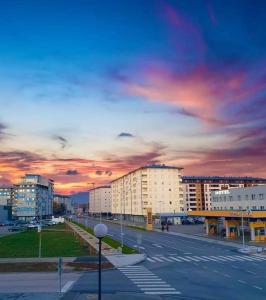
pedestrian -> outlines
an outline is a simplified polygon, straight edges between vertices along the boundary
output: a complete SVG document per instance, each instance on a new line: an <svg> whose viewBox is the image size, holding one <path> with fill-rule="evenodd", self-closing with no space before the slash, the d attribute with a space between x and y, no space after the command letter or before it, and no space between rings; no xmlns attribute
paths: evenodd
<svg viewBox="0 0 266 300"><path fill-rule="evenodd" d="M168 232L169 230L169 226L167 222L166 229Z"/></svg>
<svg viewBox="0 0 266 300"><path fill-rule="evenodd" d="M163 233L164 231L165 227L164 229L164 223L161 223L161 229Z"/></svg>

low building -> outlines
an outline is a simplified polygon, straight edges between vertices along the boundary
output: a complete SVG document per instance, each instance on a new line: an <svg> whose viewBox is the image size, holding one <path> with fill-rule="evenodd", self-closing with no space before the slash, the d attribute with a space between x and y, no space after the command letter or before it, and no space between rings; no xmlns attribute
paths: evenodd
<svg viewBox="0 0 266 300"><path fill-rule="evenodd" d="M11 206L4 205L0 205L0 223L3 223L12 219L12 211Z"/></svg>
<svg viewBox="0 0 266 300"><path fill-rule="evenodd" d="M182 182L184 195L185 207L186 211L211 210L212 204L211 193L215 191L219 191L226 190L233 188L239 188L257 185L262 185L266 184L266 179L262 178L244 177L232 177L210 176L182 176Z"/></svg>
<svg viewBox="0 0 266 300"><path fill-rule="evenodd" d="M107 214L111 213L111 207L112 209L111 200L111 186L106 185L108 186L102 186L95 188L91 189L89 192L89 213L94 214Z"/></svg>
<svg viewBox="0 0 266 300"><path fill-rule="evenodd" d="M135 221L143 221L143 216L147 216L147 210L151 210L153 215L164 213L175 213L184 211L183 198L183 193L181 181L181 173L182 168L178 167L161 165L149 165L137 169L111 182L112 196L112 214L117 215L123 215L127 219Z"/></svg>
<svg viewBox="0 0 266 300"><path fill-rule="evenodd" d="M266 185L262 185L260 186L256 186L241 188L237 188L228 190L224 190L212 192L212 210L250 210L254 211L261 210L266 210Z"/></svg>
<svg viewBox="0 0 266 300"><path fill-rule="evenodd" d="M39 175L33 174L26 174L26 176L22 177L19 184L14 185L14 202L12 208L12 214L14 219L30 220L36 218L47 218L52 216L53 189L54 185L53 180L47 179Z"/></svg>
<svg viewBox="0 0 266 300"><path fill-rule="evenodd" d="M59 194L54 194L53 198L53 202L55 202L59 204L64 204L64 205L66 209L66 213L71 214L74 212L74 209L72 201L70 196Z"/></svg>

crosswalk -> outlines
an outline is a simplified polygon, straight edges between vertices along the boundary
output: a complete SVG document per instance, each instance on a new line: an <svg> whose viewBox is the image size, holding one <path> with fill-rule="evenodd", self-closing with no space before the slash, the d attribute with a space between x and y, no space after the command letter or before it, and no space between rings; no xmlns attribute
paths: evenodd
<svg viewBox="0 0 266 300"><path fill-rule="evenodd" d="M153 273L145 267L143 266L128 266L126 267L122 267L118 268L121 272L137 286L140 290L142 292L146 294L153 295L174 295L181 294L181 293L171 286L171 285L164 281L158 276Z"/></svg>
<svg viewBox="0 0 266 300"><path fill-rule="evenodd" d="M182 263L187 262L253 262L266 261L266 256L259 256L237 255L227 255L221 256L223 255L209 256L176 256L170 255L172 256L155 255L157 256L151 256L147 257L147 261L151 263L155 263L176 262Z"/></svg>

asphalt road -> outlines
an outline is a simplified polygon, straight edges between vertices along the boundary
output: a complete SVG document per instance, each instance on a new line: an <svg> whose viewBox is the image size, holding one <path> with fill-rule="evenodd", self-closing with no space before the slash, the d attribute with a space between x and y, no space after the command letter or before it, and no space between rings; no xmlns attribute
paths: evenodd
<svg viewBox="0 0 266 300"><path fill-rule="evenodd" d="M258 257L253 257L237 253L235 249L229 246L220 245L194 239L171 235L166 233L156 232L145 232L128 228L124 228L124 243L133 247L137 247L137 239L141 234L141 251L147 254L147 260L137 266L106 271L103 272L103 294L111 294L115 293L123 298L126 292L131 293L136 293L141 299L145 299L146 296L150 296L149 299L185 299L224 300L230 299L237 300L254 299L258 300L262 299L266 299L266 283L265 276L266 258ZM97 273L86 273L72 286L71 293L97 293ZM115 224L107 223L110 236L116 239L120 240L120 226ZM89 220L89 226L93 227L99 221ZM84 223L84 218L79 220Z"/></svg>

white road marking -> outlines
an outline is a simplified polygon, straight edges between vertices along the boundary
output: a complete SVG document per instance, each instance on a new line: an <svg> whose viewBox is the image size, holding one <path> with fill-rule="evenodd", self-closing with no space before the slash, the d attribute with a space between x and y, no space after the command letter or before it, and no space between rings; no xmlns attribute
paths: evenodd
<svg viewBox="0 0 266 300"><path fill-rule="evenodd" d="M264 289L258 286L253 285L253 287L257 289L261 290Z"/></svg>
<svg viewBox="0 0 266 300"><path fill-rule="evenodd" d="M252 271L247 270L247 272L251 274L256 275L256 273Z"/></svg>
<svg viewBox="0 0 266 300"><path fill-rule="evenodd" d="M147 256L147 260L151 262L155 262L156 261L152 259L148 257Z"/></svg>
<svg viewBox="0 0 266 300"><path fill-rule="evenodd" d="M74 281L68 281L63 287L61 291L63 293L67 292L70 287L74 284Z"/></svg>
<svg viewBox="0 0 266 300"><path fill-rule="evenodd" d="M159 291L157 290L162 291L175 291L175 288L171 288L167 287L163 288L149 287L151 288L140 288L141 290L146 291Z"/></svg>
<svg viewBox="0 0 266 300"><path fill-rule="evenodd" d="M151 291L147 292L146 290L145 294L155 295L159 295L174 294L181 294L181 292L175 291Z"/></svg>
<svg viewBox="0 0 266 300"><path fill-rule="evenodd" d="M182 260L178 259L175 257L171 256L170 258L173 260L180 262L182 262Z"/></svg>
<svg viewBox="0 0 266 300"><path fill-rule="evenodd" d="M243 284L246 284L246 281L242 280L239 280L237 281Z"/></svg>
<svg viewBox="0 0 266 300"><path fill-rule="evenodd" d="M160 262L163 262L163 260L161 260L161 259L157 257L154 257L152 258Z"/></svg>

